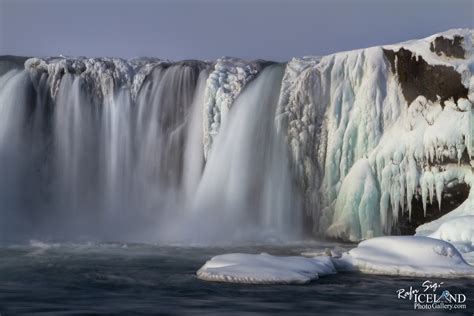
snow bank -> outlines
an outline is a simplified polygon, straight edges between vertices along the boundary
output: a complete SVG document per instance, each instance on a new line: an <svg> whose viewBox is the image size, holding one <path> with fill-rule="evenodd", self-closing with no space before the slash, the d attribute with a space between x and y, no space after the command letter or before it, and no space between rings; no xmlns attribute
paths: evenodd
<svg viewBox="0 0 474 316"><path fill-rule="evenodd" d="M426 237L412 236L391 236L375 238L361 242L358 247L351 250L338 260L351 264L363 273L404 276L421 277L431 277L450 278L461 277L474 278L474 267L468 264L463 258L459 251L451 244L444 241Z"/></svg>
<svg viewBox="0 0 474 316"><path fill-rule="evenodd" d="M421 236L426 236L450 242L462 253L465 260L471 264L474 264L474 214L472 206L472 199L468 199L459 207L455 210L436 220L418 227L416 235Z"/></svg>
<svg viewBox="0 0 474 316"><path fill-rule="evenodd" d="M337 273L329 257L308 258L300 257L278 257L263 253L261 254L238 254L227 254L215 256L204 264L197 272L198 279L209 281L213 281L237 283L262 284L304 284L317 279L321 276Z"/></svg>
<svg viewBox="0 0 474 316"><path fill-rule="evenodd" d="M470 215L471 216L462 216L454 218L443 223L440 226L436 231L429 235L429 237L436 238L442 240L453 242L459 242L463 243L468 242L474 245L474 216Z"/></svg>

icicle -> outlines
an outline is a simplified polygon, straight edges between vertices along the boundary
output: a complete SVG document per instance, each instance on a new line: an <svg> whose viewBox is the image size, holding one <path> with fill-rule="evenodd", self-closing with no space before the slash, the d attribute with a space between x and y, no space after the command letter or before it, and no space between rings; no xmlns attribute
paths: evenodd
<svg viewBox="0 0 474 316"><path fill-rule="evenodd" d="M423 173L420 179L420 184L422 199L424 214L425 218L426 216L426 206L428 193L428 189L426 177L425 173L427 172Z"/></svg>
<svg viewBox="0 0 474 316"><path fill-rule="evenodd" d="M398 221L399 212L399 208L401 201L401 192L398 179L400 174L399 166L396 165L392 165L391 179L390 183L391 187L390 193L391 191L392 209L392 216L394 220L395 223L399 222Z"/></svg>
<svg viewBox="0 0 474 316"><path fill-rule="evenodd" d="M434 177L432 172L430 171L429 171L425 173L425 176L428 188L429 194L429 198L430 204L433 204L434 192Z"/></svg>
<svg viewBox="0 0 474 316"><path fill-rule="evenodd" d="M456 143L456 148L458 164L459 166L461 163L462 154L464 150L464 148L463 144L459 143Z"/></svg>
<svg viewBox="0 0 474 316"><path fill-rule="evenodd" d="M383 191L380 202L380 213L381 223L383 230L384 233L389 233L390 227L389 228L390 225L388 217L389 197L389 193Z"/></svg>
<svg viewBox="0 0 474 316"><path fill-rule="evenodd" d="M401 162L399 168L398 184L400 195L400 202L402 214L405 212L405 208L406 188L406 159L404 158Z"/></svg>
<svg viewBox="0 0 474 316"><path fill-rule="evenodd" d="M435 172L435 180L436 192L436 196L438 203L439 210L441 211L442 201L442 194L444 187L444 178L443 173L441 173L437 172L436 174Z"/></svg>
<svg viewBox="0 0 474 316"><path fill-rule="evenodd" d="M407 199L409 214L409 219L411 222L412 214L412 200L415 193L416 188L417 184L417 180L418 172L416 167L416 163L412 155L409 159L408 157L408 168L406 173L407 191Z"/></svg>

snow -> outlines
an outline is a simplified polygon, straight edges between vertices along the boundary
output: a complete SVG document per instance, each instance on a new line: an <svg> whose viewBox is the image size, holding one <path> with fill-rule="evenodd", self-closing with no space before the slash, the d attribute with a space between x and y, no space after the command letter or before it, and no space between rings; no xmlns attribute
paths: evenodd
<svg viewBox="0 0 474 316"><path fill-rule="evenodd" d="M467 262L474 259L472 251L466 255L467 261L463 256L454 245L448 242L430 237L410 236L388 236L369 239L362 242L355 248L341 254L337 250L314 253L308 252L303 255L311 257L280 257L267 254L245 254L241 253L218 255L206 262L197 272L198 278L203 280L236 283L265 284L305 284L324 276L341 272L353 272L357 271L369 274L417 277L456 278L474 278L474 267Z"/></svg>
<svg viewBox="0 0 474 316"><path fill-rule="evenodd" d="M461 216L448 220L440 225L440 226L436 231L429 235L429 237L436 238L442 240L453 242L458 242L474 244L474 215L469 215L467 216Z"/></svg>
<svg viewBox="0 0 474 316"><path fill-rule="evenodd" d="M198 278L203 280L236 283L263 284L305 284L317 279L321 276L337 273L329 257L308 258L300 257L283 257L273 256L265 253L259 254L249 254L235 253L215 256L204 264L197 272Z"/></svg>
<svg viewBox="0 0 474 316"><path fill-rule="evenodd" d="M430 237L450 242L458 251L462 253L465 260L470 264L474 264L474 215L467 215L463 216L454 217L443 222L436 231L428 235Z"/></svg>
<svg viewBox="0 0 474 316"><path fill-rule="evenodd" d="M402 47L411 51L417 56L422 56L429 64L436 65L445 65L453 67L460 73L467 75L466 80L467 80L471 77L469 68L472 68L472 64L474 60L474 54L472 53L473 41L472 42L473 34L473 29L458 29L451 29L447 31L431 35L425 38L412 40L392 45L385 45L384 48L397 50ZM465 59L450 58L443 55L438 55L430 51L430 44L435 38L441 36L447 39L452 39L456 36L461 36L463 39L463 47L466 53ZM463 83L467 86L468 80Z"/></svg>
<svg viewBox="0 0 474 316"><path fill-rule="evenodd" d="M389 236L375 238L361 242L358 247L351 250L343 256L340 260L347 264L351 264L363 273L403 276L420 277L428 277L451 278L461 277L474 278L474 267L468 264L458 250L451 244L447 242L427 237L411 236Z"/></svg>

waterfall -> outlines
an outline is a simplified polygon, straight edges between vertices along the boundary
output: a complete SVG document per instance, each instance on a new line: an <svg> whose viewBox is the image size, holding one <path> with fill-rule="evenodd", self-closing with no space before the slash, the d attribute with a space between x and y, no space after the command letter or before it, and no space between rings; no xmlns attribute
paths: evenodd
<svg viewBox="0 0 474 316"><path fill-rule="evenodd" d="M29 238L171 241L200 242L230 242L238 240L267 240L276 236L280 238L299 237L301 224L299 196L294 189L283 137L277 134L275 120L284 66L278 65L269 66L240 93L223 121L209 157L204 157L204 108L211 71L209 64L191 61L175 63L161 62L148 63L149 67L136 91L127 76L127 68L118 62L108 62L86 60L83 68L79 59L68 65L61 60L45 71L13 70L0 77L0 156L2 183L0 187L0 233L3 239ZM99 74L94 73L98 65L105 65Z"/></svg>
<svg viewBox="0 0 474 316"><path fill-rule="evenodd" d="M451 58L433 50L439 37L457 34L470 44L473 31L459 29L410 42L337 53L326 56L295 58L283 65L260 60L250 61L227 57L211 62L194 60L174 62L152 58L135 59L70 57L24 58L0 57L0 239L23 238L130 240L188 243L285 240L301 237L302 233L355 241L380 235L412 230L424 220L437 217L462 202L465 195L458 185L471 186L471 115L473 107L472 58ZM412 71L425 86L412 82Z"/></svg>
<svg viewBox="0 0 474 316"><path fill-rule="evenodd" d="M192 209L194 216L201 218L201 223L205 228L196 231L203 239L203 234L211 240L224 236L228 238L256 238L255 234L262 239L267 234L274 236L298 236L301 223L301 212L297 193L292 188L292 178L289 172L285 146L281 137L277 134L275 118L279 98L281 81L284 73L284 66L268 66L254 81L250 83L238 98L224 121L214 143L195 196Z"/></svg>

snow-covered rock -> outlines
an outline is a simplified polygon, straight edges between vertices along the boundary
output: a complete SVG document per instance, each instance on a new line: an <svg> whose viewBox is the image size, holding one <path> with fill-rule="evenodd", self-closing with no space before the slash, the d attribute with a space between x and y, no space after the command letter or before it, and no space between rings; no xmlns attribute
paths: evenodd
<svg viewBox="0 0 474 316"><path fill-rule="evenodd" d="M32 58L26 60L25 67L32 75L33 82L41 79L41 74L47 74L48 81L50 88L50 94L54 99L58 93L59 88L63 75L68 73L80 76L97 97L101 99L107 96L112 96L113 91L117 88L123 85L130 85L133 79L133 69L127 61L119 58L87 58L83 57L77 58L62 57Z"/></svg>
<svg viewBox="0 0 474 316"><path fill-rule="evenodd" d="M337 273L329 257L306 258L302 257L280 257L267 254L240 254L227 254L215 256L204 264L197 272L198 279L209 281L215 281L237 283L264 284L304 284L317 279L321 276Z"/></svg>
<svg viewBox="0 0 474 316"><path fill-rule="evenodd" d="M144 57L127 60L119 58L113 58L101 57L97 58L75 57L69 57L62 56L58 57L36 58L30 58L25 61L25 69L29 71L32 76L33 82L41 80L42 75L46 73L51 95L54 99L58 93L59 86L63 76L66 74L72 74L81 77L91 90L95 96L101 99L113 97L113 93L122 87L129 89L132 100L136 100L139 92L145 80L152 72L156 67L168 67L174 64L186 62L179 62L175 63L169 60ZM186 61L189 63L199 64L200 67L204 68L211 65L211 62L191 61Z"/></svg>
<svg viewBox="0 0 474 316"><path fill-rule="evenodd" d="M445 241L427 237L413 236L389 236L375 238L361 242L357 247L344 254L341 259L337 259L355 267L360 271L364 273L403 276L452 278L461 277L474 278L474 267L468 264L463 258L460 252L451 244Z"/></svg>

